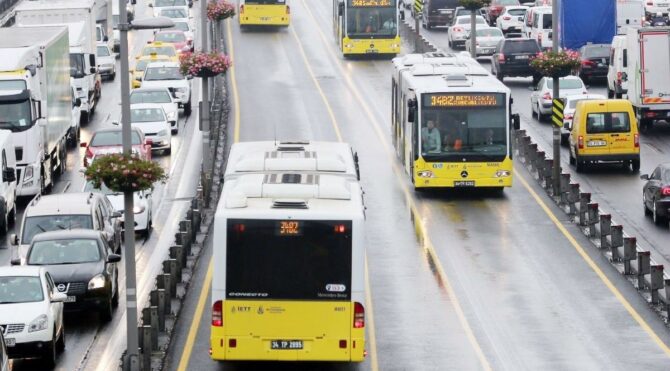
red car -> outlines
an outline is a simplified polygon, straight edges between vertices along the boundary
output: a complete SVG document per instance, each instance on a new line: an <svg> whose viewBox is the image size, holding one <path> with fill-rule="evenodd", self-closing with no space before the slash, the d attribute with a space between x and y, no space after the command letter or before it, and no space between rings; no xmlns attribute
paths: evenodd
<svg viewBox="0 0 670 371"><path fill-rule="evenodd" d="M89 143L81 142L80 146L86 148L83 162L83 166L86 167L91 164L95 156L122 152L122 131L121 127L113 127L96 131L93 135ZM132 152L138 154L142 159L151 160L151 148L152 144L150 140L146 140L142 131L136 128L131 128L132 148Z"/></svg>
<svg viewBox="0 0 670 371"><path fill-rule="evenodd" d="M174 45L176 50L180 53L185 52L192 52L194 49L194 44L192 39L187 37L184 31L178 30L163 30L155 33L154 38L154 42L160 41L158 42L170 43Z"/></svg>

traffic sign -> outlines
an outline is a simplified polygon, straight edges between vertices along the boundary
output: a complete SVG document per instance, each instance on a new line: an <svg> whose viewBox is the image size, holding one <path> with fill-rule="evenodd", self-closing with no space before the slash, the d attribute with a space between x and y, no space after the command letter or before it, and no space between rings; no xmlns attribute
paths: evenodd
<svg viewBox="0 0 670 371"><path fill-rule="evenodd" d="M563 115L564 107L564 100L559 98L554 98L552 101L552 123L558 127L562 127L563 126L563 122L564 114Z"/></svg>

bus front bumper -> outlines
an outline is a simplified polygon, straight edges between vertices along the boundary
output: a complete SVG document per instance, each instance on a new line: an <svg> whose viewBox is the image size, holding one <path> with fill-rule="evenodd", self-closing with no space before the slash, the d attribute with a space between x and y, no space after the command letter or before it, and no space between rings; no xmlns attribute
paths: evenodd
<svg viewBox="0 0 670 371"><path fill-rule="evenodd" d="M342 46L343 53L349 55L364 55L387 54L396 54L400 53L400 39L398 37L393 39L356 39L344 38Z"/></svg>

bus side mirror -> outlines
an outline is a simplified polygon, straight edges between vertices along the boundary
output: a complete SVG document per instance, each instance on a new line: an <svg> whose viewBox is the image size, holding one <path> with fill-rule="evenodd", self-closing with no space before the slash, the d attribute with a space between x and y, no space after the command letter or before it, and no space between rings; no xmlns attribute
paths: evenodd
<svg viewBox="0 0 670 371"><path fill-rule="evenodd" d="M339 3L338 4L338 16L342 16L344 12L344 4L345 3L341 2Z"/></svg>
<svg viewBox="0 0 670 371"><path fill-rule="evenodd" d="M512 121L514 130L519 130L520 128L520 118L519 114L513 114L512 117Z"/></svg>
<svg viewBox="0 0 670 371"><path fill-rule="evenodd" d="M407 118L408 122L415 122L416 102L417 104L416 99L410 99L407 101L408 111L408 116Z"/></svg>

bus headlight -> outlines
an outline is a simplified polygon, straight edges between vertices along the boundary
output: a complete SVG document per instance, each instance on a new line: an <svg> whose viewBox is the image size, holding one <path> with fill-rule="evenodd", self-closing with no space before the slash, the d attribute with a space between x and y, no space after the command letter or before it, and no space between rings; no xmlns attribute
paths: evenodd
<svg viewBox="0 0 670 371"><path fill-rule="evenodd" d="M496 178L507 177L511 176L511 171L507 170L497 170L494 176Z"/></svg>
<svg viewBox="0 0 670 371"><path fill-rule="evenodd" d="M434 178L435 176L432 171L428 170L422 170L424 171L419 171L417 174L418 177L425 178Z"/></svg>

